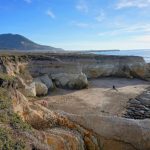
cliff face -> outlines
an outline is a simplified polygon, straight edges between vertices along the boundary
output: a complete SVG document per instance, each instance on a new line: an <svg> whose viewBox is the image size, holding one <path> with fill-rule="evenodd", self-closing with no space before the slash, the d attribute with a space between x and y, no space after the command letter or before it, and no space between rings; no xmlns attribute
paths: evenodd
<svg viewBox="0 0 150 150"><path fill-rule="evenodd" d="M143 79L148 80L150 76L149 65L145 63L142 57L116 56L99 56L95 55L63 54L33 54L23 55L19 54L18 56L1 56L0 68L2 72L6 72L10 75L17 75L19 79L21 76L28 85L33 82L33 78L38 78L47 75L57 87L73 89L80 89L85 88L89 85L87 79L91 78L95 78L112 76L116 77L139 78ZM41 83L40 86L44 86ZM35 82L35 87L37 84ZM32 83L32 87L34 86ZM28 87L25 89L29 89Z"/></svg>
<svg viewBox="0 0 150 150"><path fill-rule="evenodd" d="M48 57L42 56L38 58L34 56L30 56L30 60L31 60L29 67L29 69L32 73L31 74L37 73L42 74L42 73L55 74L62 72L73 73L77 73L82 72L86 74L87 78L94 78L110 76L127 77L133 78L134 77L142 78L146 78L147 74L146 64L142 57L132 57L124 56L126 57L120 56L105 56L87 55L79 55L75 54L73 55L69 54L65 56L65 55L58 54L60 55L55 55L53 54Z"/></svg>
<svg viewBox="0 0 150 150"><path fill-rule="evenodd" d="M147 71L147 65L141 57L130 57L104 56L69 54L42 54L22 55L4 55L0 57L0 79L1 87L10 92L10 106L13 112L18 114L24 122L28 123L31 127L33 131L20 132L20 123L18 128L18 120L12 121L15 126L11 126L15 134L17 122L17 133L22 136L23 139L28 139L26 142L26 149L42 149L40 150L48 149L65 150L69 149L74 150L124 150L150 150L150 120L140 120L142 121L126 119L115 117L107 117L91 115L89 116L80 116L69 114L63 112L57 113L46 108L46 101L41 105L35 102L29 101L27 97L42 96L44 95L55 86L63 88L78 89L84 88L88 86L87 78L95 78L103 76L135 77L146 79L149 75ZM8 121L7 120L3 126L8 125ZM6 99L4 96L0 99ZM0 123L1 122L1 115L0 118Z"/></svg>
<svg viewBox="0 0 150 150"><path fill-rule="evenodd" d="M57 74L63 73L72 74L77 74L84 73L87 77L88 78L94 78L110 76L135 78L133 77L141 78L145 79L149 77L149 64L146 64L142 57L130 56L106 56L88 55L82 54L84 55L74 54L33 54L31 55L20 55L19 57L7 56L7 58L1 56L1 63L0 67L2 71L8 72L13 71L20 71L17 69L21 68L23 72L25 67L29 73L30 73L32 77L37 77L44 74L48 74L49 76L53 76ZM2 64L6 63L6 65ZM6 68L3 67L6 66Z"/></svg>

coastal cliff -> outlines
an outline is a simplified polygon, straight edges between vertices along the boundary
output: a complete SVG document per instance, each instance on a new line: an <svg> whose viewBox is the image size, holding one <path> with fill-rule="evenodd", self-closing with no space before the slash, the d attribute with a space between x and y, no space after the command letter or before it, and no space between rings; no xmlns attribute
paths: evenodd
<svg viewBox="0 0 150 150"><path fill-rule="evenodd" d="M87 79L97 78L102 77L119 77L136 78L140 78L146 80L148 80L150 76L149 69L149 65L145 63L144 59L142 57L128 56L105 56L78 54L46 54L32 54L24 55L20 54L16 56L10 55L5 56L1 56L0 67L1 71L8 74L13 76L17 75L21 83L22 81L21 76L27 84L33 83L33 79L41 78L43 76L47 75L49 79L44 80L52 80L48 82L53 82L56 87L66 88L71 89L80 89L88 87L88 83ZM37 81L34 86L33 84L29 87L38 86ZM43 87L44 85L39 84Z"/></svg>
<svg viewBox="0 0 150 150"><path fill-rule="evenodd" d="M126 150L150 150L150 122L148 119L139 121L116 117L110 117L90 115L75 115L62 112L56 112L47 108L47 103L44 101L40 104L34 101L30 101L32 97L38 98L40 96L44 96L53 91L55 87L68 89L80 89L88 87L88 79L111 76L117 77L138 78L146 80L149 78L148 66L141 57L106 56L70 54L17 54L13 55L0 55L0 83L2 92L1 97L0 107L4 116L0 114L1 129L4 129L0 132L0 148L3 149L5 145L1 144L5 141L1 135L7 138L7 149L15 149L16 146L19 149L39 149L43 150L46 149L65 150L69 149L74 150ZM4 132L7 127L11 131L8 133ZM18 135L20 138L16 138Z"/></svg>
<svg viewBox="0 0 150 150"><path fill-rule="evenodd" d="M96 78L104 76L113 76L128 77L132 78L133 77L146 78L147 72L146 74L147 70L146 67L147 65L142 57L128 56L111 56L95 55L91 54L91 55L86 54L82 55L76 54L57 54L59 55L53 54L49 54L49 57L48 55L44 56L44 55L39 57L37 56L29 56L29 57L31 61L30 63L31 69L29 68L31 71L35 69L36 70L32 72L40 73L38 74L43 73L56 74L61 72L77 73L82 72L86 74L87 78Z"/></svg>

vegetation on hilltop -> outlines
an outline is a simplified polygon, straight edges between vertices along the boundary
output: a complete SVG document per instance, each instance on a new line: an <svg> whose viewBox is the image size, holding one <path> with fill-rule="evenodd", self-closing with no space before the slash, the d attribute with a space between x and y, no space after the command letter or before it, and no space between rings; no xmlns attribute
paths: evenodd
<svg viewBox="0 0 150 150"><path fill-rule="evenodd" d="M38 44L32 41L21 35L15 34L1 34L0 37L0 50L26 50L24 51L29 50L39 50L43 51L43 50L55 52L60 51L64 50L63 49L51 47L52 46L47 46Z"/></svg>

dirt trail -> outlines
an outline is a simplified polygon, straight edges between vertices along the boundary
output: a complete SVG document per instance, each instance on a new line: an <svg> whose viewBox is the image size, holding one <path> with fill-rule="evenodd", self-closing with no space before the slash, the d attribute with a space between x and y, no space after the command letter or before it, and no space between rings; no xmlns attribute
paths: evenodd
<svg viewBox="0 0 150 150"><path fill-rule="evenodd" d="M57 111L62 110L69 113L80 114L96 114L111 115L115 115L120 116L124 112L127 105L128 100L135 97L141 93L149 86L149 82L144 81L136 79L116 78L103 78L99 79L89 80L89 88L87 89L76 91L59 89L55 90L55 92L50 93L49 96L42 98L42 100L47 100L50 108ZM114 84L117 90L117 91L112 89L112 88Z"/></svg>

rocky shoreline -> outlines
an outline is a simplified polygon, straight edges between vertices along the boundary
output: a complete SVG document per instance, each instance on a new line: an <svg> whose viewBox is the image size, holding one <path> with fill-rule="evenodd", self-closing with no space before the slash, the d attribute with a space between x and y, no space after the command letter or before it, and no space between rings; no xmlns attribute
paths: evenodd
<svg viewBox="0 0 150 150"><path fill-rule="evenodd" d="M104 56L80 54L45 54L41 53L33 54L19 54L21 53L12 55L1 54L0 59L0 85L3 90L9 91L11 104L9 106L13 112L20 116L21 119L32 127L33 132L29 132L23 133L28 137L26 142L28 146L28 149L41 149L41 150L48 149L65 150L69 149L76 150L111 150L150 150L150 123L149 119L140 121L135 119L142 119L149 118L149 91L145 92L140 96L130 101L130 104L125 117L129 117L133 119L129 119L117 117L111 117L96 115L75 115L64 112L56 112L46 108L48 102L44 101L40 104L35 101L31 101L30 98L36 99L41 98L51 92L56 88L80 90L88 87L88 79L104 77L115 77L138 78L146 80L149 80L150 74L149 70L149 65L145 63L142 57L118 56ZM21 131L15 126L18 130L15 129L11 122L9 126L8 121L2 122L0 117L0 122L3 126L8 126L10 130L21 134ZM8 96L5 91L5 97L1 95L0 99L5 100ZM1 109L6 107L6 105L2 105ZM131 102L136 107L131 106ZM19 123L15 119L15 123ZM41 143L39 148L39 144L36 143ZM130 113L132 107L132 113Z"/></svg>
<svg viewBox="0 0 150 150"><path fill-rule="evenodd" d="M134 99L130 99L128 103L129 103L128 105L126 114L123 116L127 118L138 119L146 119L150 118L150 88L147 88L147 90L138 96Z"/></svg>

